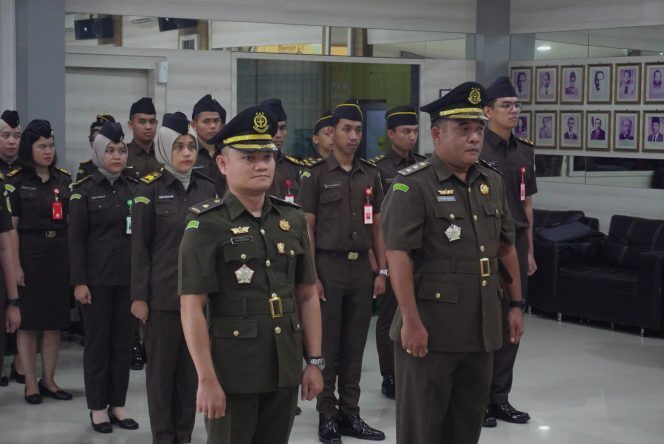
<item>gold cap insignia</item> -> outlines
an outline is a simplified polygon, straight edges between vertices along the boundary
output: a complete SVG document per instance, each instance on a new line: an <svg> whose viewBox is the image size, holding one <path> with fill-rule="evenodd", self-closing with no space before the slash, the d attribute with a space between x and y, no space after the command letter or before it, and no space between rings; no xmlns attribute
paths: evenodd
<svg viewBox="0 0 664 444"><path fill-rule="evenodd" d="M290 229L290 225L288 221L286 220L280 220L279 222L279 226L281 230L285 231L289 231Z"/></svg>
<svg viewBox="0 0 664 444"><path fill-rule="evenodd" d="M451 195L455 194L454 193L454 189L440 189L442 190L437 190L438 194L442 196Z"/></svg>
<svg viewBox="0 0 664 444"><path fill-rule="evenodd" d="M469 103L475 105L479 104L482 100L480 89L477 87L472 87L468 99Z"/></svg>
<svg viewBox="0 0 664 444"><path fill-rule="evenodd" d="M480 188L480 193L484 195L488 195L490 191L489 187L485 184L481 184L479 190Z"/></svg>
<svg viewBox="0 0 664 444"><path fill-rule="evenodd" d="M239 227L231 228L232 233L236 235L241 234L245 234L249 232L249 226L245 226L243 227Z"/></svg>
<svg viewBox="0 0 664 444"><path fill-rule="evenodd" d="M258 111L255 116L253 120L253 129L257 132L262 134L268 131L269 127L268 120L262 111Z"/></svg>

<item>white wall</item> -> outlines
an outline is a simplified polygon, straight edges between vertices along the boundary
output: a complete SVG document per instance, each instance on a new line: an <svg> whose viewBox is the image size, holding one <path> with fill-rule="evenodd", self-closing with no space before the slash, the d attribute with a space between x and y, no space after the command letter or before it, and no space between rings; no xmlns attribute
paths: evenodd
<svg viewBox="0 0 664 444"><path fill-rule="evenodd" d="M0 113L6 109L15 109L16 105L16 84L15 79L16 75L15 38L15 15L14 0L0 0L0 92Z"/></svg>

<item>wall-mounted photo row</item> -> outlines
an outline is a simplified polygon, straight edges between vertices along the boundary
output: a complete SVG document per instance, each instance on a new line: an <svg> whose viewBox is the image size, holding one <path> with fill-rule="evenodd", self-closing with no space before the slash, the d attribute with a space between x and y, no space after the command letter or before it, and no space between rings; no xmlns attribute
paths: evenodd
<svg viewBox="0 0 664 444"><path fill-rule="evenodd" d="M583 140L583 111L560 111L559 127L559 144L561 149L581 149Z"/></svg>
<svg viewBox="0 0 664 444"><path fill-rule="evenodd" d="M560 83L561 98L560 103L565 104L583 104L584 94L584 78L585 66L561 66Z"/></svg>
<svg viewBox="0 0 664 444"><path fill-rule="evenodd" d="M640 90L641 82L640 84L641 64L615 64L615 104L628 104L632 103L636 104L640 103Z"/></svg>
<svg viewBox="0 0 664 444"><path fill-rule="evenodd" d="M611 81L612 77L613 67L611 64L598 64L594 65L588 65L587 84L587 103L603 104L607 104L611 103L612 97Z"/></svg>
<svg viewBox="0 0 664 444"><path fill-rule="evenodd" d="M645 63L644 80L644 103L664 103L664 84L663 80L664 68L664 63L659 62L657 63Z"/></svg>
<svg viewBox="0 0 664 444"><path fill-rule="evenodd" d="M535 103L548 104L557 103L558 70L558 66L535 67L536 78L535 97Z"/></svg>
<svg viewBox="0 0 664 444"><path fill-rule="evenodd" d="M643 151L654 152L664 152L664 111L656 111L652 112L646 111L643 118Z"/></svg>
<svg viewBox="0 0 664 444"><path fill-rule="evenodd" d="M556 141L557 129L556 125L557 121L555 111L535 111L535 125L534 129L535 141L535 146L538 148L556 148Z"/></svg>
<svg viewBox="0 0 664 444"><path fill-rule="evenodd" d="M532 138L531 133L531 128L532 116L531 112L520 112L516 126L513 130L514 136L522 139L526 139L530 140Z"/></svg>
<svg viewBox="0 0 664 444"><path fill-rule="evenodd" d="M617 151L625 151L638 152L639 148L639 111L616 111L614 114L614 149Z"/></svg>
<svg viewBox="0 0 664 444"><path fill-rule="evenodd" d="M532 67L513 67L510 71L510 76L513 87L514 86L517 96L521 103L526 104L530 104L532 101L532 97L531 93L532 89Z"/></svg>
<svg viewBox="0 0 664 444"><path fill-rule="evenodd" d="M586 111L586 149L590 150L605 151L609 151L611 146L610 144L611 134L611 111Z"/></svg>

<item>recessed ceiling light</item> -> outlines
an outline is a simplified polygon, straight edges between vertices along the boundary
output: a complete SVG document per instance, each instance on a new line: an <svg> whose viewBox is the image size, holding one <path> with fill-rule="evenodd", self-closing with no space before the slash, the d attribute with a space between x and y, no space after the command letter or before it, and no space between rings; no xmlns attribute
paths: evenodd
<svg viewBox="0 0 664 444"><path fill-rule="evenodd" d="M551 46L547 45L541 45L537 47L537 50L540 51L544 52L545 51L549 51L551 50Z"/></svg>
<svg viewBox="0 0 664 444"><path fill-rule="evenodd" d="M539 426L539 430L543 431L547 431L551 429L550 428L549 426Z"/></svg>
<svg viewBox="0 0 664 444"><path fill-rule="evenodd" d="M664 55L664 52L660 52L659 55Z"/></svg>

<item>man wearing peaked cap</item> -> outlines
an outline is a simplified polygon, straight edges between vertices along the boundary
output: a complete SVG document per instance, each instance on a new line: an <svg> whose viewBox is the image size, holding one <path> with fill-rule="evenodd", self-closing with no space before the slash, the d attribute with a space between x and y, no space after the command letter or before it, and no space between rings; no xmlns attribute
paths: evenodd
<svg viewBox="0 0 664 444"><path fill-rule="evenodd" d="M305 216L298 206L266 194L274 175L276 147L272 140L277 128L277 122L264 106L256 106L240 112L210 141L221 149L216 162L227 178L228 190L223 199L212 199L194 207L180 249L179 282L182 320L189 349L198 373L197 409L205 415L208 442L218 444L253 443L287 444L292 426L297 400L297 387L302 384L301 399L312 400L322 389L321 323L319 303L315 288L315 271L312 263ZM302 356L308 364L302 372ZM206 325L206 305L210 326ZM211 339L208 331L215 332Z"/></svg>
<svg viewBox="0 0 664 444"><path fill-rule="evenodd" d="M339 443L342 435L371 440L385 440L383 432L372 428L361 419L359 404L362 363L372 312L372 294L375 298L385 292L386 262L380 221L383 192L378 171L372 163L355 155L362 137L363 116L357 100L352 97L336 107L331 117L335 120L334 137L335 147L331 155L319 161L303 174L301 189L296 201L305 211L318 274L317 285L323 320L323 355L328 363L323 373L325 386L317 401L319 416L319 441L326 443ZM379 267L383 272L374 276L369 255L371 249L374 253ZM338 399L334 394L338 387Z"/></svg>
<svg viewBox="0 0 664 444"><path fill-rule="evenodd" d="M199 151L195 169L199 170L214 180L216 189L219 196L223 196L226 189L226 184L225 179L219 170L214 159L216 154L214 144L210 144L209 140L217 134L222 129L225 124L226 118L226 111L216 99L209 94L207 94L200 99L193 107L191 126L195 131L198 137Z"/></svg>
<svg viewBox="0 0 664 444"><path fill-rule="evenodd" d="M278 127L273 137L273 140L278 150L276 161L276 167L272 187L268 190L268 194L288 201L293 202L298 192L300 184L300 171L303 163L297 159L284 153L283 150L284 144L288 134L287 121L287 116L280 99L276 98L271 98L261 103L277 122Z"/></svg>
<svg viewBox="0 0 664 444"><path fill-rule="evenodd" d="M154 105L152 99L148 97L144 97L133 103L130 109L130 115L128 126L132 131L133 135L133 140L128 145L128 154L129 154L127 166L128 172L133 172L135 178L139 178L151 171L158 170L161 166L155 157L154 146L154 140L158 122Z"/></svg>
<svg viewBox="0 0 664 444"><path fill-rule="evenodd" d="M389 151L372 159L380 173L384 192L388 191L390 185L394 182L399 171L407 167L426 160L426 158L414 152L418 137L418 114L414 107L407 105L403 105L392 108L385 113L385 117L387 125L387 135L391 143ZM376 344L378 353L380 370L383 380L381 391L387 398L395 399L394 352L393 343L389 336L389 330L397 307L397 303L388 278L385 295L379 301L378 318L376 324Z"/></svg>
<svg viewBox="0 0 664 444"><path fill-rule="evenodd" d="M95 138L99 133L106 122L116 122L113 116L106 114L98 114L95 121L90 124L89 142L92 149ZM77 182L91 175L95 172L96 168L91 159L79 163L76 174L76 182Z"/></svg>
<svg viewBox="0 0 664 444"><path fill-rule="evenodd" d="M17 162L18 156L18 148L21 135L21 129L19 115L17 111L5 110L0 117L0 173L4 174L21 165Z"/></svg>
<svg viewBox="0 0 664 444"><path fill-rule="evenodd" d="M482 147L486 118L482 109L486 99L485 89L476 82L466 82L453 89L443 97L421 108L430 114L434 153L430 159L401 170L383 207L383 224L391 281L399 307L389 333L395 344L397 443L444 443L465 444L478 443L490 390L493 352L502 346L501 300L504 288L515 305L522 303L519 279L502 283L498 273L499 263L513 276L519 275L518 263L514 246L514 224L511 217L502 178L498 172L478 161ZM523 330L522 309L516 308L509 313L510 342L518 343Z"/></svg>
<svg viewBox="0 0 664 444"><path fill-rule="evenodd" d="M513 130L517 125L520 112L520 103L515 90L508 77L503 76L496 79L487 89L487 99L483 110L489 119L484 141L481 158L503 174L507 201L514 220L516 240L515 244L519 265L520 274L509 278L520 279L522 295L526 296L528 276L533 274L537 268L534 257L533 244L533 196L537 191L534 148L532 142L513 136ZM497 425L496 418L513 423L526 423L530 418L528 413L517 411L509 402L509 394L512 386L513 370L519 344L509 341L508 313L511 311L506 297L503 301L503 346L494 353L493 374L489 404L485 417L484 425L489 428Z"/></svg>

